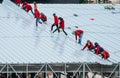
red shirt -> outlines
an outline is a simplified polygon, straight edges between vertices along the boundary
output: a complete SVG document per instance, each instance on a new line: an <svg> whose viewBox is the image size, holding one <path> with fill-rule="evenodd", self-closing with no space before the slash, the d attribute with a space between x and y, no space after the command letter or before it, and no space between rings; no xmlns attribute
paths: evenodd
<svg viewBox="0 0 120 78"><path fill-rule="evenodd" d="M22 9L27 7L25 6L28 5L27 1L26 3L25 1L22 5Z"/></svg>
<svg viewBox="0 0 120 78"><path fill-rule="evenodd" d="M35 18L40 18L40 13L36 8L35 13Z"/></svg>
<svg viewBox="0 0 120 78"><path fill-rule="evenodd" d="M15 0L16 5L17 4L20 4L21 2L21 0Z"/></svg>
<svg viewBox="0 0 120 78"><path fill-rule="evenodd" d="M58 24L58 17L56 16L54 16L54 24Z"/></svg>
<svg viewBox="0 0 120 78"><path fill-rule="evenodd" d="M29 4L27 4L26 7L26 11L29 12L27 11L32 10L32 6Z"/></svg>
<svg viewBox="0 0 120 78"><path fill-rule="evenodd" d="M105 50L103 51L104 59L106 59L106 57L110 57L110 54Z"/></svg>
<svg viewBox="0 0 120 78"><path fill-rule="evenodd" d="M60 24L59 28L65 29L64 28L64 21L63 18L60 22Z"/></svg>
<svg viewBox="0 0 120 78"><path fill-rule="evenodd" d="M82 30L76 30L75 33L75 37L77 41L77 36L80 36L81 33L82 35L84 31Z"/></svg>
<svg viewBox="0 0 120 78"><path fill-rule="evenodd" d="M41 18L44 18L47 22L47 18L46 15L41 15Z"/></svg>
<svg viewBox="0 0 120 78"><path fill-rule="evenodd" d="M86 43L82 50L83 50L87 47L89 46L90 47L89 50L92 50L94 47L93 43L91 42L87 43Z"/></svg>
<svg viewBox="0 0 120 78"><path fill-rule="evenodd" d="M96 49L95 54L100 54L105 50L99 45L97 45Z"/></svg>

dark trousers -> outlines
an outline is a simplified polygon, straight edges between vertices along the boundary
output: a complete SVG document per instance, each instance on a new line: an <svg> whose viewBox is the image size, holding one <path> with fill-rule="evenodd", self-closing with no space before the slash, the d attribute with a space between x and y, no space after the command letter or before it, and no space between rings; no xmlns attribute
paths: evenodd
<svg viewBox="0 0 120 78"><path fill-rule="evenodd" d="M57 31L58 29L60 32L60 28L59 27L57 28L53 31L53 33ZM68 35L65 31L63 27L62 30L66 36Z"/></svg>
<svg viewBox="0 0 120 78"><path fill-rule="evenodd" d="M38 23L42 24L42 22L40 22L40 18L36 18L36 28L38 25Z"/></svg>
<svg viewBox="0 0 120 78"><path fill-rule="evenodd" d="M32 9L31 12L33 15L34 17L34 13Z"/></svg>
<svg viewBox="0 0 120 78"><path fill-rule="evenodd" d="M81 44L82 40L83 33L79 35L79 39L78 43Z"/></svg>
<svg viewBox="0 0 120 78"><path fill-rule="evenodd" d="M102 53L101 55L103 59L105 57ZM109 58L107 55L105 59Z"/></svg>
<svg viewBox="0 0 120 78"><path fill-rule="evenodd" d="M94 48L93 46L91 49L91 46L88 46L89 51L90 50L93 50Z"/></svg>
<svg viewBox="0 0 120 78"><path fill-rule="evenodd" d="M19 7L20 7L20 4L15 4Z"/></svg>
<svg viewBox="0 0 120 78"><path fill-rule="evenodd" d="M48 21L43 18L41 18L42 22Z"/></svg>
<svg viewBox="0 0 120 78"><path fill-rule="evenodd" d="M26 11L26 8L25 7L21 8L25 11Z"/></svg>
<svg viewBox="0 0 120 78"><path fill-rule="evenodd" d="M59 24L52 24L51 29L52 32L54 26L56 26L56 30L57 28L59 33L60 31L58 25Z"/></svg>
<svg viewBox="0 0 120 78"><path fill-rule="evenodd" d="M32 11L31 12L33 15L34 17L34 13L33 10L26 10L26 12Z"/></svg>

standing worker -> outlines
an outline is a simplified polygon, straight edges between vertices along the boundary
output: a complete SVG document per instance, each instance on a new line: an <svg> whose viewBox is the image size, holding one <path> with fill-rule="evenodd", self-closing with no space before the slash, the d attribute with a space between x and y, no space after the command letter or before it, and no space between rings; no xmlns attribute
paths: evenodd
<svg viewBox="0 0 120 78"><path fill-rule="evenodd" d="M36 27L38 27L38 23L42 24L42 22L40 22L40 20L41 16L39 11L40 10L36 9L34 15L36 19Z"/></svg>
<svg viewBox="0 0 120 78"><path fill-rule="evenodd" d="M53 33L54 33L57 29L59 33L60 31L61 28L62 30L66 36L69 35L65 32L64 27L65 29L65 23L63 18L61 17L57 18L60 20L59 27L54 30Z"/></svg>
<svg viewBox="0 0 120 78"><path fill-rule="evenodd" d="M53 14L54 18L54 22L51 27L51 31L52 31L54 26L56 26L56 27L58 30L59 33L60 31L58 27L58 17L54 12Z"/></svg>

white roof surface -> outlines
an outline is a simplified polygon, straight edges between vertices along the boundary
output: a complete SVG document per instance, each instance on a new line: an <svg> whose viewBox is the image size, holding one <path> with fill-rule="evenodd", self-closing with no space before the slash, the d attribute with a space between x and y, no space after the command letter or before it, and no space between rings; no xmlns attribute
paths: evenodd
<svg viewBox="0 0 120 78"><path fill-rule="evenodd" d="M39 29L35 31L35 20L32 15L31 12L27 13L9 1L4 0L4 1L0 6L0 63L63 63L72 63L76 62L77 63L81 62L94 63L98 63L107 65L120 62L120 32L120 13L114 14L112 14L113 10L106 10L105 11L104 7L106 4L56 4L39 4L38 6L39 10L47 15L48 19L48 23L47 25L43 24L39 24ZM83 29L84 33L83 37L82 44L85 44L88 39L91 40L94 44L94 42L98 42L101 46L109 52L111 56L110 55L109 61L101 59L100 57L86 50L82 51L80 50L84 47L80 45L75 43L75 37L70 33L76 28L73 26L79 26L78 30L79 29ZM69 37L67 39L65 36L63 32L62 31L59 35L56 31L53 35L53 37L51 37L51 33L49 31L53 22L53 18L52 14L55 13L59 16L63 17L65 21L65 25L66 27L65 31L68 33ZM117 9L114 10L116 12L120 11L120 5L115 5L113 6ZM73 14L77 14L79 16L77 17L73 16ZM66 28L71 26L72 30ZM94 18L96 20L90 20L90 18Z"/></svg>

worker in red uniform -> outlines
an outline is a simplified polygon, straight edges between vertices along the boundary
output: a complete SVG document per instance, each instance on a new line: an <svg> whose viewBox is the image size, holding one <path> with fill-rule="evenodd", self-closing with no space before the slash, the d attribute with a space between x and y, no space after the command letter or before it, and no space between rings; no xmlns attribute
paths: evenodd
<svg viewBox="0 0 120 78"><path fill-rule="evenodd" d="M53 14L54 18L54 22L51 27L51 31L52 31L54 26L56 26L56 30L57 28L59 33L60 31L58 27L58 17L54 12Z"/></svg>
<svg viewBox="0 0 120 78"><path fill-rule="evenodd" d="M60 29L62 29L62 30L66 36L68 35L65 31L64 29L65 27L64 19L61 17L57 18L60 20L59 27L54 30L53 33L54 33L57 29L59 33Z"/></svg>
<svg viewBox="0 0 120 78"><path fill-rule="evenodd" d="M89 51L91 51L95 48L94 47L93 43L89 40L87 40L87 43L85 45L82 50L83 50L87 47Z"/></svg>
<svg viewBox="0 0 120 78"><path fill-rule="evenodd" d="M21 2L21 0L14 0L15 4L19 6L20 6Z"/></svg>
<svg viewBox="0 0 120 78"><path fill-rule="evenodd" d="M107 59L110 57L110 53L109 55L108 51L104 50L101 54L102 58Z"/></svg>
<svg viewBox="0 0 120 78"><path fill-rule="evenodd" d="M41 19L43 23L47 24L47 16L43 13L41 11Z"/></svg>
<svg viewBox="0 0 120 78"><path fill-rule="evenodd" d="M34 15L36 19L36 27L38 27L38 23L42 24L42 22L40 20L41 16L39 11L40 10L36 9Z"/></svg>
<svg viewBox="0 0 120 78"><path fill-rule="evenodd" d="M83 32L85 31L81 30L76 30L72 32L73 35L74 33L75 37L77 43L77 37L79 37L78 44L81 44L82 40Z"/></svg>
<svg viewBox="0 0 120 78"><path fill-rule="evenodd" d="M95 51L95 55L96 53L97 55L102 53L104 50L97 42L94 43L95 49L94 47Z"/></svg>
<svg viewBox="0 0 120 78"><path fill-rule="evenodd" d="M32 11L30 12L34 15L32 8L32 6L30 4L26 4L26 12Z"/></svg>
<svg viewBox="0 0 120 78"><path fill-rule="evenodd" d="M25 0L22 4L22 9L26 11L26 5L28 4Z"/></svg>

